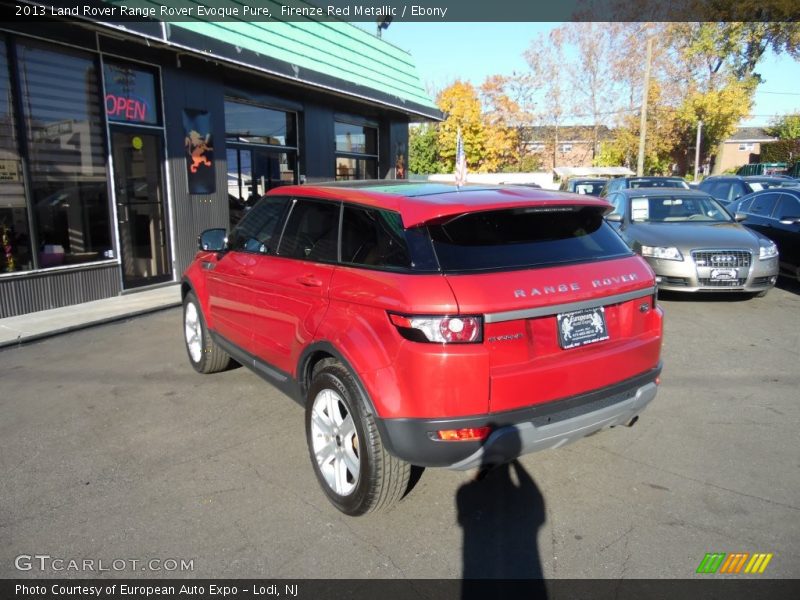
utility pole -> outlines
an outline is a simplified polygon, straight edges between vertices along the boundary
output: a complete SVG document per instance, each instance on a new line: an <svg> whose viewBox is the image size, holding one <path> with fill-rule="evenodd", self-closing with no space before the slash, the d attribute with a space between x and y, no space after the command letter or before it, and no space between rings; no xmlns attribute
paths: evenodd
<svg viewBox="0 0 800 600"><path fill-rule="evenodd" d="M698 177L699 161L700 153L701 135L703 123L701 119L698 122L696 141L695 159L694 174L694 182L697 183L698 181Z"/></svg>
<svg viewBox="0 0 800 600"><path fill-rule="evenodd" d="M637 170L637 175L641 177L644 173L644 164L647 116L647 108L651 60L652 54L652 49L653 37L647 39L646 60L642 98L639 148Z"/></svg>

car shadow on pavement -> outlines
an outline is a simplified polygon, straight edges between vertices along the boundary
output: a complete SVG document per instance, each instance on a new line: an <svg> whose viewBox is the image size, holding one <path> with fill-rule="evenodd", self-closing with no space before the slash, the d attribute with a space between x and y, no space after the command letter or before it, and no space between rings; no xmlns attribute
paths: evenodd
<svg viewBox="0 0 800 600"><path fill-rule="evenodd" d="M545 506L543 497L533 479L518 460L497 466L484 464L474 479L462 485L456 495L459 525L463 528L463 562L462 599L502 597L513 591L513 597L536 598L547 598L537 541L538 530L545 523ZM517 452L521 446L518 435L511 433L512 439L504 435L504 446L509 449L515 445Z"/></svg>
<svg viewBox="0 0 800 600"><path fill-rule="evenodd" d="M776 287L788 292L796 295L800 295L800 281L783 276L780 276L777 281Z"/></svg>

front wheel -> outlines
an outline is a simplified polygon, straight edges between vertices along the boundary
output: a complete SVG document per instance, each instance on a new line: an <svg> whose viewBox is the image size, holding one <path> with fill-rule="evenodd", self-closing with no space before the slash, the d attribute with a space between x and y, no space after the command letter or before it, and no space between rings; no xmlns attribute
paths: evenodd
<svg viewBox="0 0 800 600"><path fill-rule="evenodd" d="M184 339L190 362L195 370L201 373L206 374L222 371L229 367L232 359L211 337L202 314L198 300L193 292L189 292L184 299L183 313L184 317Z"/></svg>
<svg viewBox="0 0 800 600"><path fill-rule="evenodd" d="M407 490L410 474L410 465L388 453L382 443L374 419L367 409L366 404L353 377L341 363L331 361L315 373L307 396L306 417L306 431L310 457L318 480L332 504L346 515L357 516L371 511L387 509L399 500Z"/></svg>

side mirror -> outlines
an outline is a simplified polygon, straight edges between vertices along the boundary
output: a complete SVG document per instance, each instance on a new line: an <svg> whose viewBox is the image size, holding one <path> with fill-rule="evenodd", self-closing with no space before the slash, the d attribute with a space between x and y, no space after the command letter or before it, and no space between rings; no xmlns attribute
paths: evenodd
<svg viewBox="0 0 800 600"><path fill-rule="evenodd" d="M612 213L605 216L606 221L611 222L622 223L623 221L623 217L621 214L617 213Z"/></svg>
<svg viewBox="0 0 800 600"><path fill-rule="evenodd" d="M734 220L737 222L741 222L745 220L746 220L747 216L746 214L740 212L736 212L734 216Z"/></svg>
<svg viewBox="0 0 800 600"><path fill-rule="evenodd" d="M227 233L225 229L221 228L214 228L203 231L198 238L199 249L203 251L221 252L225 250L227 246Z"/></svg>
<svg viewBox="0 0 800 600"><path fill-rule="evenodd" d="M782 216L779 220L780 223L786 225L791 225L800 223L800 216Z"/></svg>

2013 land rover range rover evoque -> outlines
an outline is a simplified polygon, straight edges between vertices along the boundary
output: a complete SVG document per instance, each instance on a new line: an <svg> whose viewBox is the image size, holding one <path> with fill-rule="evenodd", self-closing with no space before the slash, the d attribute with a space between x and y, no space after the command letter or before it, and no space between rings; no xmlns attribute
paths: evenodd
<svg viewBox="0 0 800 600"><path fill-rule="evenodd" d="M356 515L391 505L407 491L411 465L466 469L500 464L535 450L557 447L611 425L632 424L656 393L661 364L662 310L657 306L654 274L645 261L631 251L603 219L611 205L594 197L516 187L461 187L425 183L375 182L358 185L291 186L274 189L254 206L228 236L223 229L207 230L200 237L201 248L183 280L185 341L192 366L201 373L220 371L233 359L257 372L304 405L308 448L317 478L331 502L344 513Z"/></svg>

